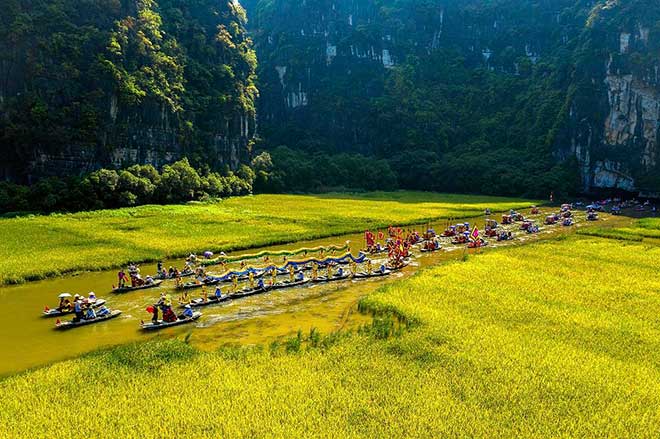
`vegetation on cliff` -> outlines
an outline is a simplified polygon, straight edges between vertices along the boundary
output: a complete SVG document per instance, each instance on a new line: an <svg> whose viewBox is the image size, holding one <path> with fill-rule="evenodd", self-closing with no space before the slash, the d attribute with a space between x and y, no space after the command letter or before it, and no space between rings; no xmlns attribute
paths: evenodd
<svg viewBox="0 0 660 439"><path fill-rule="evenodd" d="M171 156L188 156L196 166L203 160L214 168L226 163L234 168L246 157L254 119L257 90L255 84L256 56L245 30L246 14L238 2L199 0L94 0L83 2L68 0L39 0L34 2L4 1L0 24L0 143L4 162L1 175L20 181L26 179L35 167L70 166L73 171L92 170L101 165L127 165L146 162L163 163Z"/></svg>

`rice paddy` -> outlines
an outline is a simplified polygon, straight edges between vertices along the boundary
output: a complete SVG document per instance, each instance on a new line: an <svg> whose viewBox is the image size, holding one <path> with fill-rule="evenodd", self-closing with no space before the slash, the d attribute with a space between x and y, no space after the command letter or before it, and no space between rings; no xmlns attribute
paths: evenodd
<svg viewBox="0 0 660 439"><path fill-rule="evenodd" d="M150 261L185 255L192 251L229 251L356 232L368 227L383 227L393 223L400 225L419 223L435 219L477 216L487 207L495 211L529 206L531 201L493 197L407 192L380 193L375 192L355 195L331 194L311 196L281 195L263 195L234 198L212 203L195 203L184 205L152 206L45 216L31 216L0 220L0 258L3 262L0 272L0 284L18 283L78 271L107 269L133 262Z"/></svg>
<svg viewBox="0 0 660 439"><path fill-rule="evenodd" d="M614 239L633 241L641 242L645 240L660 240L660 218L642 218L631 222L630 225L624 227L604 228L591 228L580 231L581 234L593 236L597 236Z"/></svg>
<svg viewBox="0 0 660 439"><path fill-rule="evenodd" d="M658 437L660 433L660 334L657 317L660 313L660 247L591 237L570 236L535 244L493 250L421 271L411 278L388 285L362 300L360 308L379 316L371 326L361 331L323 337L305 327L300 336L271 347L228 348L215 352L199 352L181 339L126 345L0 380L0 438L39 437L157 438L164 437L526 437ZM71 419L81 419L80 427L71 426Z"/></svg>

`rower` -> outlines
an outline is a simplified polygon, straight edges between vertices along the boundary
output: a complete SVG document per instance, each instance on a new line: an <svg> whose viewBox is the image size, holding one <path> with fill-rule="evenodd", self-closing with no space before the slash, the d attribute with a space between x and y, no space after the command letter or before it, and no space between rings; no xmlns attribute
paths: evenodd
<svg viewBox="0 0 660 439"><path fill-rule="evenodd" d="M83 318L82 304L80 298L80 297L77 293L74 297L74 310L76 317L74 318L74 322L78 322L82 320Z"/></svg>
<svg viewBox="0 0 660 439"><path fill-rule="evenodd" d="M276 282L277 274L277 270L274 266L271 270L271 285L274 285Z"/></svg>
<svg viewBox="0 0 660 439"><path fill-rule="evenodd" d="M249 283L249 287L250 289L254 289L254 273L251 271L250 270L248 277Z"/></svg>
<svg viewBox="0 0 660 439"><path fill-rule="evenodd" d="M125 285L126 275L122 268L120 269L117 275L118 277L118 288L123 288Z"/></svg>

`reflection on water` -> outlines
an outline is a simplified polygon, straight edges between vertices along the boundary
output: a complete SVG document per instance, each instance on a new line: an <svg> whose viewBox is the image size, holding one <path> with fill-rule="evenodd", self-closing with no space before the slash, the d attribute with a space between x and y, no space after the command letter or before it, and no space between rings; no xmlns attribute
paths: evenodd
<svg viewBox="0 0 660 439"><path fill-rule="evenodd" d="M431 253L416 253L412 264L400 272L386 278L308 285L291 289L285 289L202 308L203 317L194 324L170 328L154 334L146 334L139 331L140 319L151 319L145 308L156 300L162 291L169 291L176 298L173 281L166 281L158 288L117 295L110 292L111 287L116 281L116 271L93 272L0 288L0 306L3 311L3 319L0 323L0 349L4 354L0 367L0 374L10 373L85 353L102 347L155 337L170 337L191 332L191 342L203 349L213 349L226 344L250 344L265 343L295 334L300 328L304 333L315 327L324 334L365 323L369 318L356 312L356 304L360 298L384 284L411 275L420 267L432 265L470 253L485 251L492 247L515 245L531 240L536 240L562 233L569 233L577 227L585 227L584 213L577 213L577 226L569 228L558 226L544 227L538 235L518 234L518 238L511 242L496 243L493 239L487 249L470 250L450 245L446 239L444 250ZM94 290L98 297L107 299L110 309L119 309L124 312L119 318L106 322L61 332L53 330L55 319L42 318L40 314L45 305L53 307L57 305L57 294L64 291L84 294ZM350 239L355 255L363 243L362 233L270 247L275 250L338 244ZM599 225L625 224L630 218L602 215ZM155 273L156 264L145 264L141 266L142 274ZM165 266L174 265L182 266L181 260L164 261ZM436 230L441 231L446 226L444 222L435 224ZM533 217L540 221L545 217L542 213ZM243 253L252 253L263 249L252 249ZM520 226L515 224L509 227L515 231ZM483 226L483 219L478 219L479 226ZM209 272L220 268L210 266ZM192 290L193 296L200 292Z"/></svg>

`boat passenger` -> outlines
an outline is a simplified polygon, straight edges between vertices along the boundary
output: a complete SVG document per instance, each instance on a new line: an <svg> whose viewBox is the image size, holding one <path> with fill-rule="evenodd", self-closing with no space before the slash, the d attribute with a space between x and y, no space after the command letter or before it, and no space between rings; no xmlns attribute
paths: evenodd
<svg viewBox="0 0 660 439"><path fill-rule="evenodd" d="M304 279L304 275L302 271L301 271L297 273L296 280L299 281L303 281Z"/></svg>
<svg viewBox="0 0 660 439"><path fill-rule="evenodd" d="M183 312L178 316L178 319L183 320L192 318L194 314L192 309L190 305L185 305Z"/></svg>
<svg viewBox="0 0 660 439"><path fill-rule="evenodd" d="M257 283L257 288L262 289L266 288L265 287L264 282L262 278L260 278Z"/></svg>
<svg viewBox="0 0 660 439"><path fill-rule="evenodd" d="M99 317L109 314L110 314L110 310L104 305L102 305L96 312L96 316Z"/></svg>
<svg viewBox="0 0 660 439"><path fill-rule="evenodd" d="M168 270L168 275L169 277L173 277L174 275L175 270L174 269L171 265Z"/></svg>
<svg viewBox="0 0 660 439"><path fill-rule="evenodd" d="M219 300L220 299L222 298L222 292L220 286L216 287L214 294L215 298Z"/></svg>
<svg viewBox="0 0 660 439"><path fill-rule="evenodd" d="M74 309L75 315L74 322L78 322L83 319L84 315L83 316L82 303L78 295L76 295L74 302Z"/></svg>
<svg viewBox="0 0 660 439"><path fill-rule="evenodd" d="M96 292L90 291L88 295L88 301L91 303L95 302L97 299L95 293Z"/></svg>
<svg viewBox="0 0 660 439"><path fill-rule="evenodd" d="M164 269L163 270L163 265L162 261L158 261L157 266L157 273L159 274L163 273Z"/></svg>
<svg viewBox="0 0 660 439"><path fill-rule="evenodd" d="M170 306L163 311L163 321L170 323L170 322L174 322L178 319L176 315Z"/></svg>
<svg viewBox="0 0 660 439"><path fill-rule="evenodd" d="M383 273L385 273L386 270L386 266L383 264L381 264L380 268L380 272Z"/></svg>
<svg viewBox="0 0 660 439"><path fill-rule="evenodd" d="M94 319L98 316L97 315L93 307L91 306L89 306L86 311L85 318L87 320Z"/></svg>
<svg viewBox="0 0 660 439"><path fill-rule="evenodd" d="M337 277L343 277L344 272L342 267L339 267L339 268L336 274Z"/></svg>

